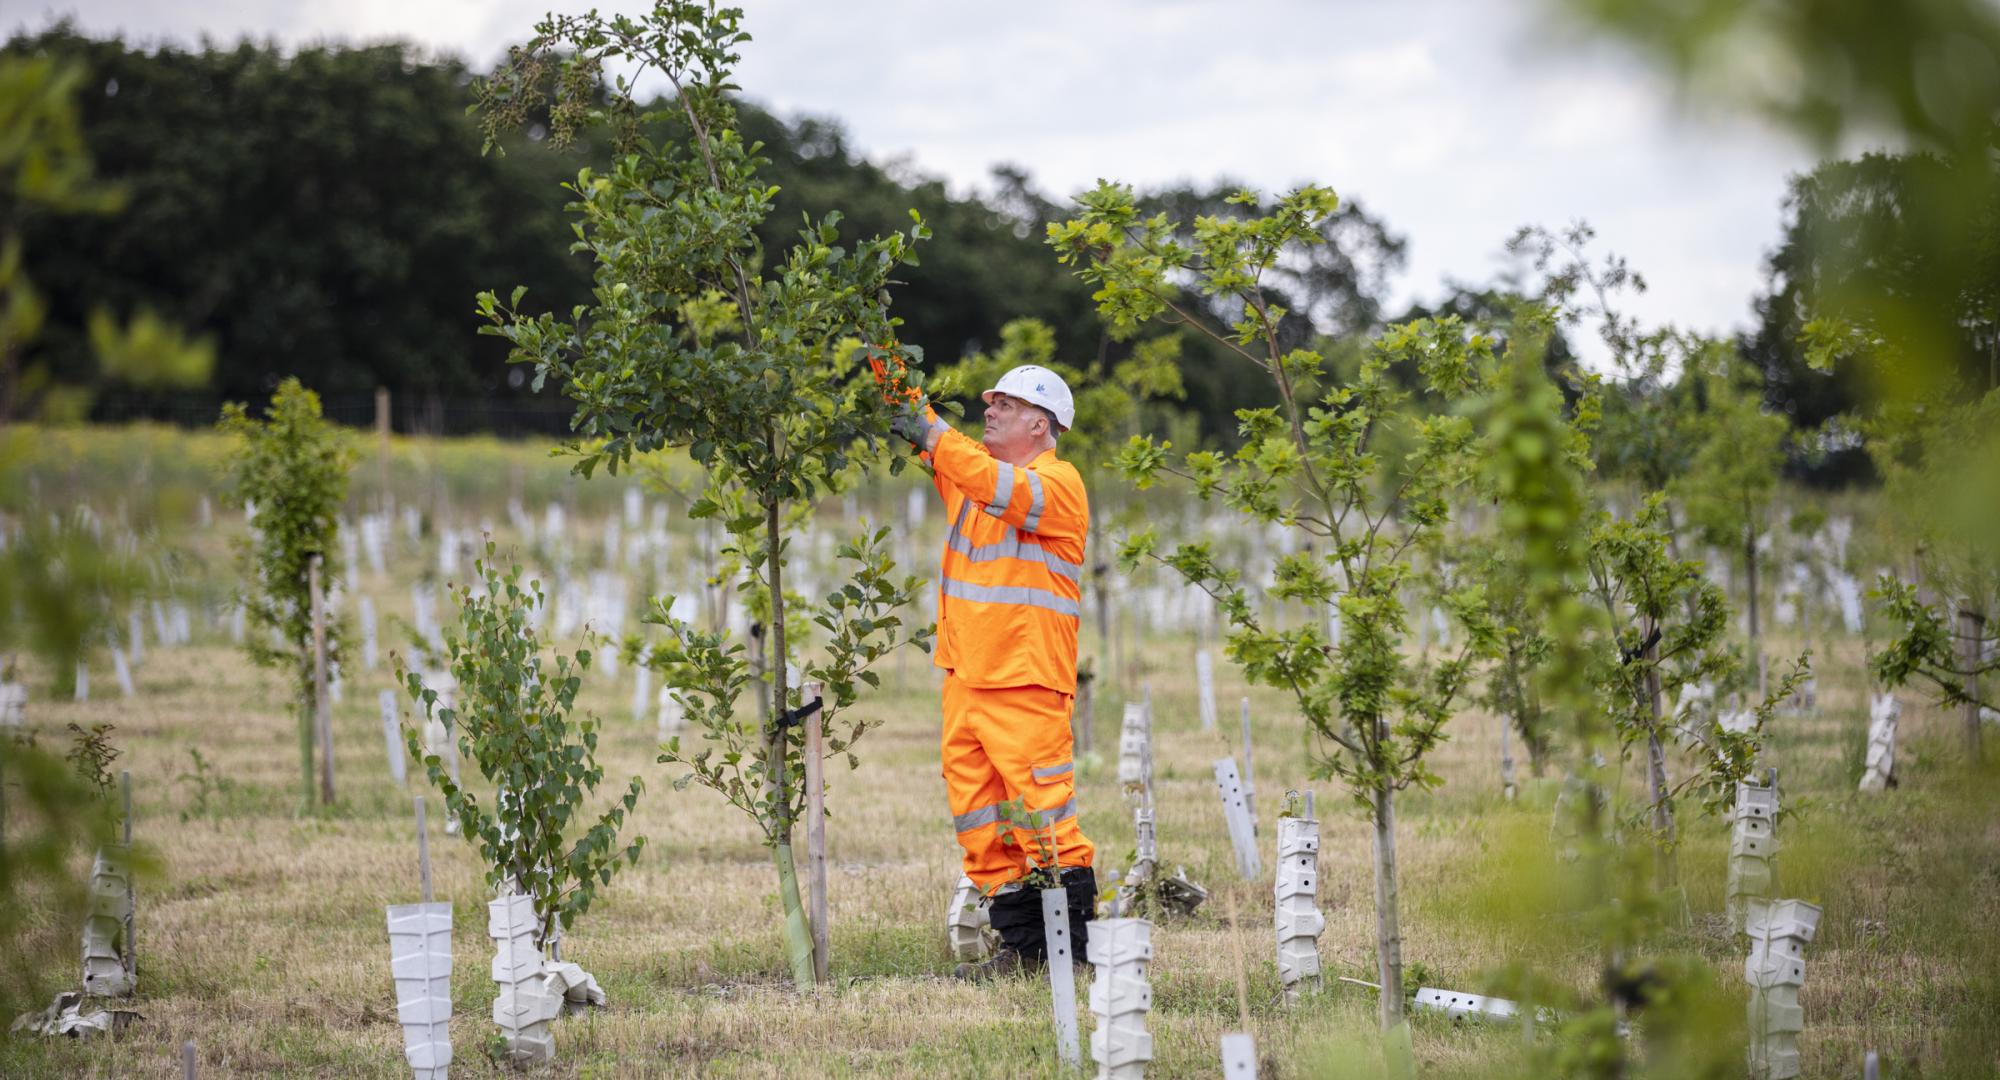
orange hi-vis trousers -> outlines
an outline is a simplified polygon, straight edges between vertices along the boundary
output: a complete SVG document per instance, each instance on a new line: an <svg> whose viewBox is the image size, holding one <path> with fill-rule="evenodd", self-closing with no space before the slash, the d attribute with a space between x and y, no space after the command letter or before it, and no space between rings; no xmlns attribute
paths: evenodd
<svg viewBox="0 0 2000 1080"><path fill-rule="evenodd" d="M1081 831L1076 807L1071 722L1072 695L1037 686L985 689L967 686L951 673L943 687L942 767L965 874L985 892L1018 880L1033 866L1042 864L1044 846L1052 842L1060 867L1089 867L1094 861L1094 845ZM1039 843L1033 831L1014 826L1012 845L1004 841L1000 804L1020 799L1042 831Z"/></svg>

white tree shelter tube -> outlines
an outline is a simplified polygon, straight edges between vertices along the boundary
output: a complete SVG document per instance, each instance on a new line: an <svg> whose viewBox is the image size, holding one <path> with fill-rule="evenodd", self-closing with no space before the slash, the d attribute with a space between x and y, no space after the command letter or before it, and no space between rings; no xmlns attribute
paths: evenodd
<svg viewBox="0 0 2000 1080"><path fill-rule="evenodd" d="M976 885L967 877L962 875L952 894L946 913L946 926L951 950L955 960L963 962L977 962L985 959L990 951L986 942L985 929L990 923L990 914Z"/></svg>
<svg viewBox="0 0 2000 1080"><path fill-rule="evenodd" d="M491 975L500 988L493 1007L493 1019L501 1029L509 1060L517 1064L532 1064L553 1061L554 1051L550 1023L561 1011L562 997L548 992L538 935L539 923L531 896L517 894L501 896L489 904L489 934L496 948Z"/></svg>
<svg viewBox="0 0 2000 1080"><path fill-rule="evenodd" d="M1303 992L1319 990L1321 983L1321 962L1316 943L1325 926L1325 918L1316 905L1319 822L1312 818L1280 817L1278 821L1278 862L1274 887L1277 964L1287 1002L1295 1002Z"/></svg>
<svg viewBox="0 0 2000 1080"><path fill-rule="evenodd" d="M1146 1024L1153 1000L1147 972L1153 955L1150 939L1152 925L1144 919L1118 918L1090 922L1087 950L1095 974L1088 1001L1096 1023L1090 1038L1091 1058L1098 1064L1098 1080L1141 1080L1153 1056L1152 1037Z"/></svg>
<svg viewBox="0 0 2000 1080"><path fill-rule="evenodd" d="M446 1080L452 1055L448 1031L452 1006L450 993L452 906L448 902L389 905L386 910L399 1021L404 1031L405 1055L415 1080Z"/></svg>

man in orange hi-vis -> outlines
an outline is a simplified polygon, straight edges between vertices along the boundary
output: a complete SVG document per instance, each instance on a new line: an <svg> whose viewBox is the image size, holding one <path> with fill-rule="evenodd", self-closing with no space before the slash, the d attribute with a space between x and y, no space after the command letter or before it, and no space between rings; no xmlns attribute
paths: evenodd
<svg viewBox="0 0 2000 1080"><path fill-rule="evenodd" d="M1086 926L1095 909L1094 846L1080 829L1075 795L1071 714L1076 689L1080 588L1090 509L1079 472L1054 454L1058 438L1074 420L1073 396L1061 377L1041 366L1017 366L985 393L984 437L978 442L946 425L920 396L901 387L875 359L876 375L912 404L891 428L923 452L951 523L942 558L935 664L947 671L943 692L942 768L965 874L990 897L990 923L1004 944L984 965L960 965L959 977L982 978L1040 967L1047 960L1039 894L1022 883L1051 844L1067 896L1075 958L1085 956ZM1003 839L1002 804L1020 801L1037 829L1014 828L1011 845Z"/></svg>

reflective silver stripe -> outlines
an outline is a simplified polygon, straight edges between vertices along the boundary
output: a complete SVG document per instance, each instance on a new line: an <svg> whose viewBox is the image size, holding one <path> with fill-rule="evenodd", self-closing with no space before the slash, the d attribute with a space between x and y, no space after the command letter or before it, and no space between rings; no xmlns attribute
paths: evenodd
<svg viewBox="0 0 2000 1080"><path fill-rule="evenodd" d="M1043 488L1038 474L1030 469L1026 474L1031 494L1031 506L1023 524L1023 529L1031 534L1037 530L1044 506Z"/></svg>
<svg viewBox="0 0 2000 1080"><path fill-rule="evenodd" d="M1072 562L1050 552L1041 545L1024 540L1018 531L1012 531L997 543L975 546L960 528L960 522L955 522L951 533L948 537L948 547L965 555L973 563L987 562L1002 558L1016 558L1040 564L1050 571L1079 582L1083 568L1081 563Z"/></svg>
<svg viewBox="0 0 2000 1080"><path fill-rule="evenodd" d="M998 517L1004 514L1010 502L1017 467L1006 464L998 475L993 500L985 507L985 512L991 516Z"/></svg>
<svg viewBox="0 0 2000 1080"><path fill-rule="evenodd" d="M933 416L929 416L926 422L926 430L929 435L938 435L947 430L949 430L949 426L939 418Z"/></svg>
<svg viewBox="0 0 2000 1080"><path fill-rule="evenodd" d="M1000 820L1000 808L998 803L953 816L955 831L960 833L996 823Z"/></svg>
<svg viewBox="0 0 2000 1080"><path fill-rule="evenodd" d="M1031 767L1031 772L1034 778L1039 781L1051 779L1055 777L1070 774L1073 770L1073 761L1059 765L1046 767Z"/></svg>
<svg viewBox="0 0 2000 1080"><path fill-rule="evenodd" d="M946 577L941 581L941 590L945 596L970 601L1039 607L1080 619L1080 605L1078 601L1063 597L1047 590L1016 586L990 586L973 584Z"/></svg>
<svg viewBox="0 0 2000 1080"><path fill-rule="evenodd" d="M1033 812L1030 816L1034 819L1035 826L1039 828L1062 822L1076 816L1075 798L1072 798L1065 803L1058 807L1047 810Z"/></svg>

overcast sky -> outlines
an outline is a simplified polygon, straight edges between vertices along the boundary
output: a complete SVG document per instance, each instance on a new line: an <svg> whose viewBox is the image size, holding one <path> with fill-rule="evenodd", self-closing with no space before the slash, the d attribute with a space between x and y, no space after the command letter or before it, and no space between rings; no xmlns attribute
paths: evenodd
<svg viewBox="0 0 2000 1080"><path fill-rule="evenodd" d="M738 80L748 95L789 114L806 112L840 118L860 151L947 178L960 191L984 186L995 163L1026 168L1040 189L1062 198L1104 176L1144 184L1231 177L1268 190L1314 180L1358 199L1409 241L1409 266L1397 283L1397 300L1434 296L1446 278L1478 283L1494 276L1503 239L1519 225L1586 219L1598 229L1600 248L1625 254L1653 287L1636 309L1647 319L1718 332L1747 324L1766 253L1778 239L1787 175L1811 167L1811 149L1750 121L1682 111L1664 81L1621 52L1550 31L1535 0L1410 0L1404 3L1295 0L1028 0L982 5L884 0L741 0L751 35ZM487 66L528 33L550 0L173 0L74 0L35 7L8 4L6 30L37 29L68 13L89 33L122 32L132 43L230 41L245 34L288 44L404 38ZM643 11L644 0L596 0L599 11Z"/></svg>

